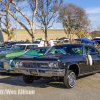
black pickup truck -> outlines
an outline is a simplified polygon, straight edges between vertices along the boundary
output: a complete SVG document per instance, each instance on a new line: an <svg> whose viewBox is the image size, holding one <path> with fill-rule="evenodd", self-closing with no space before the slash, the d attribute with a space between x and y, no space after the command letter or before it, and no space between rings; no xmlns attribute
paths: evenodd
<svg viewBox="0 0 100 100"><path fill-rule="evenodd" d="M28 84L33 82L35 79L44 78L48 78L46 77L52 78L50 77L58 79L63 80L65 88L71 88L75 85L76 77L77 77L93 73L99 72L100 70L100 53L98 49L93 46L88 45L84 44L63 44L61 45L56 45L52 47L47 51L45 55L41 56L33 57L29 57L25 58L21 57L17 57L13 59L14 61L14 71L17 73L22 73L24 74L23 77L24 82Z"/></svg>

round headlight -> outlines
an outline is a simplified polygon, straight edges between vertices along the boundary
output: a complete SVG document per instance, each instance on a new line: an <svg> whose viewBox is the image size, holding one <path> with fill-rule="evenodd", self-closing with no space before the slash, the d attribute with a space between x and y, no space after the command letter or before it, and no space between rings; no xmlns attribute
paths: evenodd
<svg viewBox="0 0 100 100"><path fill-rule="evenodd" d="M49 63L49 67L53 67L54 65L54 63Z"/></svg>
<svg viewBox="0 0 100 100"><path fill-rule="evenodd" d="M16 64L13 60L13 64L15 68L15 64Z"/></svg>
<svg viewBox="0 0 100 100"><path fill-rule="evenodd" d="M16 62L15 67L18 67L19 66L19 62Z"/></svg>
<svg viewBox="0 0 100 100"><path fill-rule="evenodd" d="M23 65L23 63L21 62L19 62L19 67L22 67Z"/></svg>
<svg viewBox="0 0 100 100"><path fill-rule="evenodd" d="M58 66L58 64L56 63L54 63L54 67L57 68Z"/></svg>

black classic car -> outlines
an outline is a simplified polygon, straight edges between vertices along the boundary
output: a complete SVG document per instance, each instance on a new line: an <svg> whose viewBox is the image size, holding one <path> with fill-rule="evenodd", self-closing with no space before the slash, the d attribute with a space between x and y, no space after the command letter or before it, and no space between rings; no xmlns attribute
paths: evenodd
<svg viewBox="0 0 100 100"><path fill-rule="evenodd" d="M65 88L71 88L75 85L76 77L77 77L88 74L95 73L100 71L100 53L98 49L92 46L84 44L64 44L60 45L56 45L52 47L47 51L45 55L36 57L23 58L19 58L17 57L13 59L14 61L14 71L17 73L22 73L24 74L23 77L24 82L28 84L33 82L36 78L37 79L44 77L42 78L48 78L46 77L52 78L50 77L58 79L63 80Z"/></svg>

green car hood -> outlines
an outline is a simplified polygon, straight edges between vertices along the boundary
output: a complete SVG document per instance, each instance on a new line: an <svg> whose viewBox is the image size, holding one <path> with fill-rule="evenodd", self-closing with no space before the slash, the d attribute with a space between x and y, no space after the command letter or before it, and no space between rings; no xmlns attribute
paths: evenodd
<svg viewBox="0 0 100 100"><path fill-rule="evenodd" d="M20 56L25 52L27 51L21 50L19 51L17 51L7 54L6 57L15 57Z"/></svg>

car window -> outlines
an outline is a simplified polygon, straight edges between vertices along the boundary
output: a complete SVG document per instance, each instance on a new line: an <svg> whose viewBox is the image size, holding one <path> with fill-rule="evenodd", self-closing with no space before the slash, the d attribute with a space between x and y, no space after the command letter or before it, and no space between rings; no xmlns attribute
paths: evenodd
<svg viewBox="0 0 100 100"><path fill-rule="evenodd" d="M95 48L89 47L85 47L85 51L87 55L87 52L90 52L90 55L98 54L99 53Z"/></svg>
<svg viewBox="0 0 100 100"><path fill-rule="evenodd" d="M28 45L26 49L30 49L36 47L38 47L38 45L29 45L29 47Z"/></svg>
<svg viewBox="0 0 100 100"><path fill-rule="evenodd" d="M25 50L25 47L27 46L19 45L15 45L10 49L13 50Z"/></svg>
<svg viewBox="0 0 100 100"><path fill-rule="evenodd" d="M82 46L58 46L56 47L57 46L53 47L45 54L82 54Z"/></svg>

